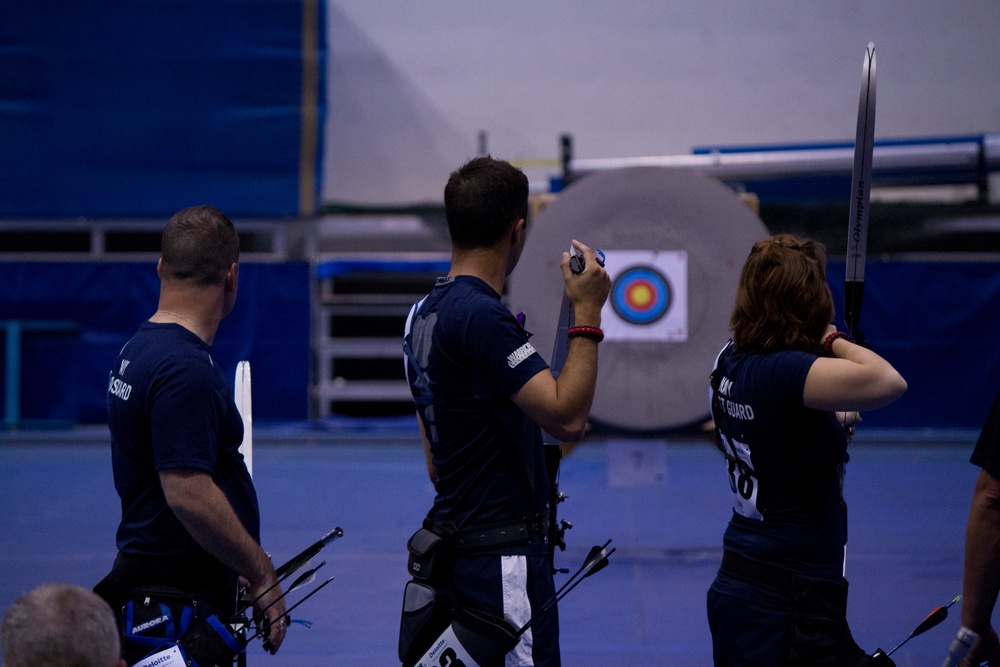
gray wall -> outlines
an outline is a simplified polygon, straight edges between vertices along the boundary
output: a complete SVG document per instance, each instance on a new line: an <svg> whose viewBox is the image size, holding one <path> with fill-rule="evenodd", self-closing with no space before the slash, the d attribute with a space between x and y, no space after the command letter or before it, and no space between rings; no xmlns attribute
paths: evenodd
<svg viewBox="0 0 1000 667"><path fill-rule="evenodd" d="M574 134L577 158L687 153L695 145L844 141L853 139L863 53L868 41L875 41L878 61L878 138L906 138L1000 131L1000 1L972 0L891 2L764 0L754 2L637 0L506 0L498 3L463 0L328 0L328 28L330 55L324 201L437 201L449 169L477 152L479 130L486 130L491 153L509 159L556 158L560 132ZM392 176L375 184L369 175L381 172ZM533 179L555 169L529 171Z"/></svg>

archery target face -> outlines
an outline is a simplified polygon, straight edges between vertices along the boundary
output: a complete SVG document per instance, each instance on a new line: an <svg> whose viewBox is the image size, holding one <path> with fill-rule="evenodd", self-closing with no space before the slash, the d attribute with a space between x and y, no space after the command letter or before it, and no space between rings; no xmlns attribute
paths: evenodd
<svg viewBox="0 0 1000 667"><path fill-rule="evenodd" d="M602 313L602 325L606 340L633 341L683 342L688 339L687 276L687 251L645 251L627 250L605 251L607 270L612 281L612 288Z"/></svg>

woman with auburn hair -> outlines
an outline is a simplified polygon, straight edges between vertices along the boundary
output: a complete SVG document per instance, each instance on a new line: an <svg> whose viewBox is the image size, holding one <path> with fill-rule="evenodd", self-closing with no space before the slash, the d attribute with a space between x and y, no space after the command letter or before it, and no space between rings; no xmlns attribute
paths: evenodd
<svg viewBox="0 0 1000 667"><path fill-rule="evenodd" d="M835 310L825 276L825 248L815 241L782 234L755 243L742 270L730 323L733 336L720 353L711 376L711 405L718 445L726 457L734 511L724 536L724 553L721 568L707 595L715 667L737 667L893 665L887 657L871 658L854 642L846 620L847 581L843 578L848 519L841 489L848 446L858 411L885 407L906 392L906 382L887 361L831 325Z"/></svg>

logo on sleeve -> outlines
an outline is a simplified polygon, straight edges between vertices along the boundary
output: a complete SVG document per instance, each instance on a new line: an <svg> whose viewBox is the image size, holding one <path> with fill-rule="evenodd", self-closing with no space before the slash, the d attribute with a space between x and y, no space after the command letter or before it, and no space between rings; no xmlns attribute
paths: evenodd
<svg viewBox="0 0 1000 667"><path fill-rule="evenodd" d="M129 399L132 389L131 385L118 378L116 378L112 375L110 375L108 393L118 398L126 401Z"/></svg>
<svg viewBox="0 0 1000 667"><path fill-rule="evenodd" d="M506 357L508 365L512 369L536 352L535 348L530 343L526 343Z"/></svg>

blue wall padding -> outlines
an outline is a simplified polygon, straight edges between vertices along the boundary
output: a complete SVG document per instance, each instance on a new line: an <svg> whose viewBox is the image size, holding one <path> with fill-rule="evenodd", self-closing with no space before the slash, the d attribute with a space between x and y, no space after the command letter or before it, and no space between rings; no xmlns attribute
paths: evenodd
<svg viewBox="0 0 1000 667"><path fill-rule="evenodd" d="M318 264L316 268L316 277L322 279L359 272L385 272L398 273L421 272L437 272L441 274L447 273L450 269L451 264L450 260L405 261L389 260L333 260Z"/></svg>
<svg viewBox="0 0 1000 667"><path fill-rule="evenodd" d="M1000 326L1000 264L973 262L884 262L870 260L866 266L861 328L872 347L894 365L907 380L909 388L902 398L888 407L863 414L864 424L873 426L909 428L981 428L993 397L1000 387L1000 350L994 334ZM843 329L844 260L830 261L827 273L837 312L838 324Z"/></svg>
<svg viewBox="0 0 1000 667"><path fill-rule="evenodd" d="M1000 330L1000 264L965 262L938 263L869 261L861 326L873 348L897 367L909 383L909 391L892 406L863 414L865 426L892 428L979 429L994 395L1000 385L1000 351L994 332ZM158 290L154 263L0 263L0 318L73 319L81 325L78 333L25 334L22 364L22 415L29 419L55 419L83 423L104 423L106 380L110 364L135 328L155 310ZM300 420L307 416L309 369L309 264L245 264L241 266L239 298L234 312L223 321L214 345L216 359L230 375L241 358L251 360L255 419ZM844 261L830 261L828 275L840 321L842 314Z"/></svg>
<svg viewBox="0 0 1000 667"><path fill-rule="evenodd" d="M0 4L0 140L5 158L0 163L0 217L164 217L194 202L216 205L231 216L283 216L297 213L302 89L302 3L296 0L215 0L211 2L139 2L104 0L93 2L11 0Z"/></svg>
<svg viewBox="0 0 1000 667"><path fill-rule="evenodd" d="M25 333L22 340L21 417L26 420L53 420L77 423L106 423L107 375L120 349L143 321L156 310L159 286L154 263L13 263L0 263L0 319L73 320L80 326L76 333ZM251 361L254 419L272 420L301 420L307 417L310 347L310 266L306 262L278 264L241 264L238 298L233 312L222 321L213 345L213 356L229 377L234 375L238 360Z"/></svg>

